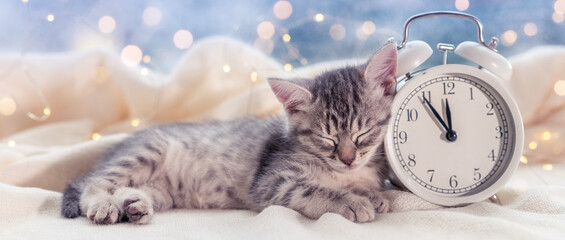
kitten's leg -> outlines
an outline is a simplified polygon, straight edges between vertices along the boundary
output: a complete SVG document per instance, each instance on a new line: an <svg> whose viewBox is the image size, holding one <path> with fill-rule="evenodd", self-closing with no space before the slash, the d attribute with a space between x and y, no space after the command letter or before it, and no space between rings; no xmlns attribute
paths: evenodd
<svg viewBox="0 0 565 240"><path fill-rule="evenodd" d="M137 188L128 187L124 187L117 189L114 195L116 199L121 205L123 208L123 213L122 221L127 221L138 224L147 224L152 218L155 211L165 210L174 207L174 201L168 190L163 185L158 182L148 183Z"/></svg>
<svg viewBox="0 0 565 240"><path fill-rule="evenodd" d="M113 194L115 187L113 183L105 179L93 178L85 188L80 200L80 204L81 212L94 223L101 224L114 224L120 219L123 213L123 209L119 203L114 199Z"/></svg>

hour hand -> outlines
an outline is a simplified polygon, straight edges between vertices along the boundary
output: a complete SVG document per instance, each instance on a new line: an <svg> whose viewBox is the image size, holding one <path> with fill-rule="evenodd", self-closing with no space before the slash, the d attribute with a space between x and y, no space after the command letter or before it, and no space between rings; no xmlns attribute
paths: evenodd
<svg viewBox="0 0 565 240"><path fill-rule="evenodd" d="M450 130L449 128L443 120L439 114L431 104L425 97L424 100L424 101L431 110L436 118L445 129L448 132L450 132Z"/></svg>

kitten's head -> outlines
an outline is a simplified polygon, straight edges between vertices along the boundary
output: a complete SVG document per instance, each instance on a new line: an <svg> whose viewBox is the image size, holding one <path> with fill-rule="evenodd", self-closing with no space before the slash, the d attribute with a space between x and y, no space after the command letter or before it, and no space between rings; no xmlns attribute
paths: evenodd
<svg viewBox="0 0 565 240"><path fill-rule="evenodd" d="M315 156L324 164L332 169L339 171L348 171L357 169L376 157L378 147L382 143L390 115L390 108L396 89L396 77L397 57L396 44L390 43L377 52L367 63L359 67L348 67L326 72L313 79L296 79L289 81L270 78L269 82L276 96L284 106L289 118L289 132L303 150Z"/></svg>

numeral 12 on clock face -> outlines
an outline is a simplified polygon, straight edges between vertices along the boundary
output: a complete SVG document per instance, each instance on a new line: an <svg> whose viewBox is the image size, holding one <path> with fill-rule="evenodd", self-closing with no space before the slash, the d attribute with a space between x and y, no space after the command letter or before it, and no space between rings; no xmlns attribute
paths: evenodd
<svg viewBox="0 0 565 240"><path fill-rule="evenodd" d="M433 78L423 82L416 87L406 96L397 112L393 112L393 142L396 158L409 176L421 186L439 194L450 195L461 195L479 188L495 175L504 163L509 160L512 142L514 137L508 129L513 127L508 108L498 92L479 79L464 75L447 75Z"/></svg>

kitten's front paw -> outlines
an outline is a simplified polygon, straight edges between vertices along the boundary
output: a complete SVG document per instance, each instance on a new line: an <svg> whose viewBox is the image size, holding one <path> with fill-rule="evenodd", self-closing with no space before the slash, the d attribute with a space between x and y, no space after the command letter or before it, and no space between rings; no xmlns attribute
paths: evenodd
<svg viewBox="0 0 565 240"><path fill-rule="evenodd" d="M133 198L129 198L123 201L123 205L125 214L124 216L124 220L134 223L139 224L147 224L151 219L154 213L154 211L151 202L145 199Z"/></svg>
<svg viewBox="0 0 565 240"><path fill-rule="evenodd" d="M370 198L370 200L373 204L374 208L377 213L386 213L390 211L390 207L389 200L383 197L383 195L379 193L374 193Z"/></svg>
<svg viewBox="0 0 565 240"><path fill-rule="evenodd" d="M347 202L340 207L337 212L345 218L351 221L360 223L373 221L375 218L375 210L373 204L369 199L363 197L355 196L347 200Z"/></svg>
<svg viewBox="0 0 565 240"><path fill-rule="evenodd" d="M121 209L110 201L106 199L107 200L102 200L94 203L89 206L86 215L93 223L100 224L112 224L116 223L119 218L122 214Z"/></svg>

